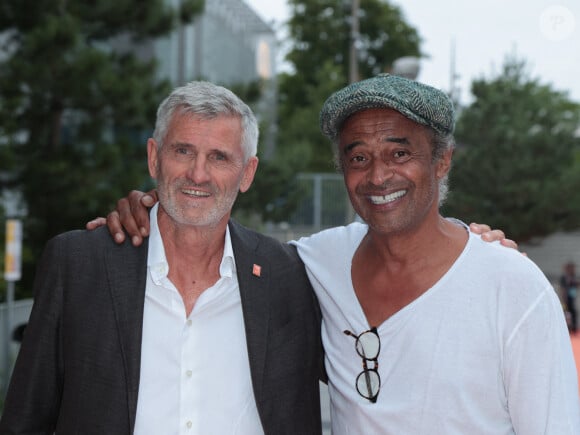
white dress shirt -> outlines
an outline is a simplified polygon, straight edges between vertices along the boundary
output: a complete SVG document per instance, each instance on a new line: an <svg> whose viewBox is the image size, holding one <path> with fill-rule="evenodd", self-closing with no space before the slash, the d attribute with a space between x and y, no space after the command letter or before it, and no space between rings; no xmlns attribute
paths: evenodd
<svg viewBox="0 0 580 435"><path fill-rule="evenodd" d="M140 380L135 431L136 435L197 434L262 434L263 430L258 415L252 388L241 302L229 229L226 232L224 252L220 267L220 279L201 294L187 319L182 298L168 276L169 267L157 223L158 204L150 212L151 226L148 253L148 266L144 314Z"/></svg>

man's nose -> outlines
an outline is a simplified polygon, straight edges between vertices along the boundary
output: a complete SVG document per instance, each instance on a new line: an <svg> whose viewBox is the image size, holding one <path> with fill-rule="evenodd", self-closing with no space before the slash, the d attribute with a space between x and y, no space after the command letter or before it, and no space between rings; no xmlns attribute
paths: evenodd
<svg viewBox="0 0 580 435"><path fill-rule="evenodd" d="M202 184L210 180L210 171L207 158L203 156L198 155L191 163L188 172L188 176L194 183L198 184Z"/></svg>
<svg viewBox="0 0 580 435"><path fill-rule="evenodd" d="M375 159L372 164L370 169L369 176L369 180L373 185L378 186L383 185L386 180L392 178L394 171L391 166L387 163L379 159Z"/></svg>

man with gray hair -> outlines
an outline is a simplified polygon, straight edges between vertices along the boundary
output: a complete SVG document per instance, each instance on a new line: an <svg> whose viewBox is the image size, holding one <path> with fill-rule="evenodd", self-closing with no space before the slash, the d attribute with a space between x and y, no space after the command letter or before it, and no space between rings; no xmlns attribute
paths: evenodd
<svg viewBox="0 0 580 435"><path fill-rule="evenodd" d="M334 142L339 164L352 205L364 222L327 230L296 242L319 301L323 317L322 334L332 407L333 434L544 434L572 435L580 433L580 410L576 370L562 309L554 290L537 266L516 251L485 242L439 215L439 204L451 164L453 148L454 108L448 96L435 88L403 78L385 74L347 86L334 94L324 103L320 118L322 132Z"/></svg>
<svg viewBox="0 0 580 435"><path fill-rule="evenodd" d="M147 143L149 173L158 183L159 202L151 211L151 235L139 248L127 243L116 245L105 228L94 231L74 231L58 236L49 242L37 271L34 306L12 377L0 424L0 434L235 434L321 434L319 378L323 377L319 311L303 266L293 247L246 229L229 218L237 194L250 188L257 166L258 125L251 109L229 90L206 82L193 82L174 90L159 107L154 134Z"/></svg>

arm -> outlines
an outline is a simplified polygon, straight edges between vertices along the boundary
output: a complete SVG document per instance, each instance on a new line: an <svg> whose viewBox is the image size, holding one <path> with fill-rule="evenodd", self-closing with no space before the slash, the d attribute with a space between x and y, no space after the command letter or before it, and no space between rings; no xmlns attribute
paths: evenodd
<svg viewBox="0 0 580 435"><path fill-rule="evenodd" d="M55 430L59 414L62 390L62 380L63 372L61 363L62 357L61 341L62 283L59 258L64 254L53 239L48 244L38 267L34 289L35 299L33 308L11 379L0 424L0 433L52 434Z"/></svg>
<svg viewBox="0 0 580 435"><path fill-rule="evenodd" d="M117 243L123 243L126 237L123 229L128 233L134 246L139 246L142 242L144 237L149 236L149 218L148 209L153 206L158 199L155 190L150 191L146 193L140 191L134 190L129 193L127 197L120 199L117 203L117 209L108 214L106 219L101 217L94 219L86 224L86 229L93 230L100 226L107 225L110 233ZM493 230L486 224L471 223L469 228L473 233L481 235L483 240L488 242L499 241L504 246L517 249L517 245L514 241L505 238L504 232L500 230Z"/></svg>
<svg viewBox="0 0 580 435"><path fill-rule="evenodd" d="M516 433L527 434L552 434L571 435L580 433L580 407L576 369L570 340L563 316L560 303L552 287L548 286L542 299L531 305L510 336L509 340L505 343L503 369L503 374L510 416Z"/></svg>

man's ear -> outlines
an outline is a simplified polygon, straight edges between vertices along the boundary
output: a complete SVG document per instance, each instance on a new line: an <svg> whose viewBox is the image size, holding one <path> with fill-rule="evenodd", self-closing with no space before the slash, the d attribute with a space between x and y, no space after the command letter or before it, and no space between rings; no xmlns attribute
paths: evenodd
<svg viewBox="0 0 580 435"><path fill-rule="evenodd" d="M154 179L157 179L158 161L159 156L158 155L159 151L157 142L153 138L149 138L147 142L148 167L150 176Z"/></svg>
<svg viewBox="0 0 580 435"><path fill-rule="evenodd" d="M253 156L249 158L249 159L244 168L244 171L240 185L240 192L243 193L247 191L250 187L253 181L255 174L257 170L259 160L257 156Z"/></svg>
<svg viewBox="0 0 580 435"><path fill-rule="evenodd" d="M453 147L444 152L443 156L437 161L437 178L440 179L449 173L451 167L453 151Z"/></svg>

